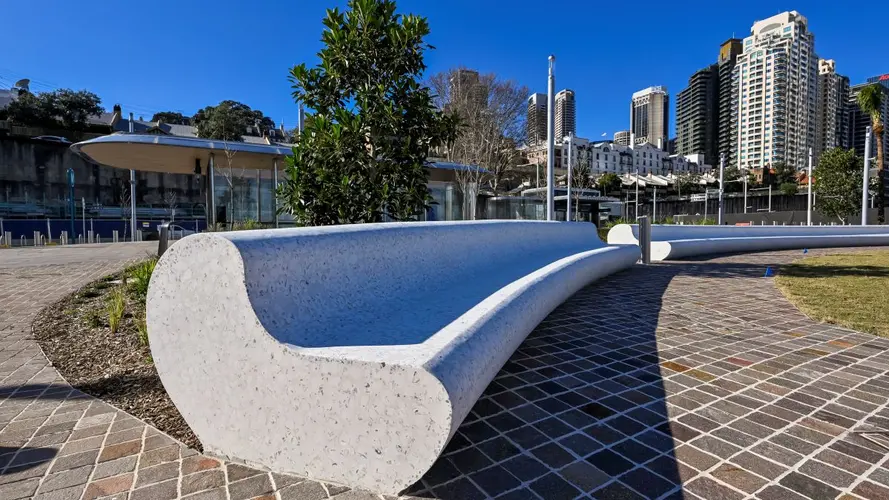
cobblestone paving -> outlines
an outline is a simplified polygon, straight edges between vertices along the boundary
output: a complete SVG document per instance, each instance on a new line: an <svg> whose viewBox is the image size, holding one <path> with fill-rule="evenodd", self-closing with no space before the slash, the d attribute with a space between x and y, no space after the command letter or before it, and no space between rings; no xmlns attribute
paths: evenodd
<svg viewBox="0 0 889 500"><path fill-rule="evenodd" d="M533 499L587 498L786 499L887 499L889 488L889 441L881 432L889 429L889 340L813 322L789 305L763 271L803 256L800 252L775 252L635 267L584 289L549 316L511 358L431 470L408 493L416 497L460 500L478 498ZM45 253L39 260L23 254L7 260L8 250L0 254L0 498L179 498L241 500L246 498L355 500L386 497L244 467L197 454L142 422L66 386L30 338L30 320L40 308L90 280L119 268L132 256L109 251L84 258Z"/></svg>

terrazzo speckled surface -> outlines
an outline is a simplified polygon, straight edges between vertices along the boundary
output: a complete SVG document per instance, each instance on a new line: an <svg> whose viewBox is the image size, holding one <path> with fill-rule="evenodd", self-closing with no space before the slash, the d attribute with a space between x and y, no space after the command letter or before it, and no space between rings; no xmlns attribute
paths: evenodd
<svg viewBox="0 0 889 500"><path fill-rule="evenodd" d="M434 462L489 382L535 326L576 291L600 277L634 265L639 247L606 247L592 225L522 221L475 221L447 223L391 223L195 235L176 243L157 265L148 294L147 319L153 359L168 393L207 451L258 466L395 495L419 480ZM498 266L491 267L485 248L509 240L509 247L498 253Z"/></svg>
<svg viewBox="0 0 889 500"><path fill-rule="evenodd" d="M739 252L773 251L800 248L851 247L881 246L889 245L889 226L786 226L755 226L671 225L652 225L651 259L655 261L672 260L716 253ZM620 224L613 227L608 234L608 242L612 244L637 244L638 225Z"/></svg>
<svg viewBox="0 0 889 500"><path fill-rule="evenodd" d="M879 444L880 434L867 432L889 427L889 361L887 340L813 322L790 306L762 271L803 256L796 250L636 267L586 287L547 317L520 347L474 407L442 457L411 491L416 497L455 500L478 498L584 498L793 499L806 498L881 499L889 497L889 452ZM30 318L43 306L92 279L120 268L129 257L119 248L100 256L65 250L53 255L36 250L0 252L0 448L0 498L84 499L88 498L301 499L379 499L387 497L258 470L194 454L136 419L65 386L30 337Z"/></svg>

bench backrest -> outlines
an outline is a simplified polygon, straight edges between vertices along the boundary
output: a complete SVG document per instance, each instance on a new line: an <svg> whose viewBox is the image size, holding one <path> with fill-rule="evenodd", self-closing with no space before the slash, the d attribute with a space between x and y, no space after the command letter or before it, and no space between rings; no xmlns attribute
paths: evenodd
<svg viewBox="0 0 889 500"><path fill-rule="evenodd" d="M267 331L279 341L306 348L402 345L422 343L488 296L508 284L561 258L604 246L592 224L532 221L469 221L455 222L370 224L220 233L237 247L243 259L248 293L257 316Z"/></svg>

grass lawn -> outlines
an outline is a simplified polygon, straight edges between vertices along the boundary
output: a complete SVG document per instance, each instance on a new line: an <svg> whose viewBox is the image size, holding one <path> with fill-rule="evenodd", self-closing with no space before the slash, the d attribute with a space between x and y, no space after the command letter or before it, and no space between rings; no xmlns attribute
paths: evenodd
<svg viewBox="0 0 889 500"><path fill-rule="evenodd" d="M806 314L815 319L882 336L889 337L889 309L885 305L885 295L889 287L889 250L875 250L871 251L806 258L793 264L781 267L776 283L785 296Z"/></svg>

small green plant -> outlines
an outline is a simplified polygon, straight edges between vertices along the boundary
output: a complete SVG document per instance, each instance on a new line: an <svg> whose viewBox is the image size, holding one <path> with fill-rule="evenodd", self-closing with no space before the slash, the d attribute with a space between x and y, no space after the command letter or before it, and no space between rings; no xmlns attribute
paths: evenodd
<svg viewBox="0 0 889 500"><path fill-rule="evenodd" d="M90 309L85 316L85 321L87 325L91 328L98 328L101 324L101 319L100 315L98 311L94 309Z"/></svg>
<svg viewBox="0 0 889 500"><path fill-rule="evenodd" d="M157 258L152 258L128 269L127 274L127 285L128 289L133 296L139 300L144 302L146 297L150 280L157 263Z"/></svg>
<svg viewBox="0 0 889 500"><path fill-rule="evenodd" d="M106 309L108 316L108 322L112 333L117 333L126 308L126 299L122 289L117 289L109 294L109 298L106 305Z"/></svg>
<svg viewBox="0 0 889 500"><path fill-rule="evenodd" d="M149 341L147 327L147 323L144 313L138 318L136 320L137 333L140 343L144 346L149 346Z"/></svg>
<svg viewBox="0 0 889 500"><path fill-rule="evenodd" d="M711 218L704 218L694 224L701 225L716 225L717 221L715 219Z"/></svg>

